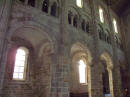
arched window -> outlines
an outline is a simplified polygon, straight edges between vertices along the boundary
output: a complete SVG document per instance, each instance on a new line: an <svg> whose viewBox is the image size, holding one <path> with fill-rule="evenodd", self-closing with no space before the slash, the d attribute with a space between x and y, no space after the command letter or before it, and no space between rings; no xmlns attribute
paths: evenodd
<svg viewBox="0 0 130 97"><path fill-rule="evenodd" d="M19 0L24 3L26 1L24 0Z"/></svg>
<svg viewBox="0 0 130 97"><path fill-rule="evenodd" d="M72 13L70 11L68 14L68 23L71 24L72 22L71 23L72 17Z"/></svg>
<svg viewBox="0 0 130 97"><path fill-rule="evenodd" d="M54 2L51 7L51 14L52 16L56 16L57 5L56 2Z"/></svg>
<svg viewBox="0 0 130 97"><path fill-rule="evenodd" d="M99 9L99 15L101 23L104 23L104 13L102 8L100 6Z"/></svg>
<svg viewBox="0 0 130 97"><path fill-rule="evenodd" d="M31 7L35 7L35 0L28 0L28 5L33 6Z"/></svg>
<svg viewBox="0 0 130 97"><path fill-rule="evenodd" d="M28 53L29 53L28 49L24 47L21 47L17 49L15 60L14 66L13 79L16 80L24 80L26 75L26 69L27 65Z"/></svg>
<svg viewBox="0 0 130 97"><path fill-rule="evenodd" d="M48 0L44 0L43 2L42 11L48 13L49 1Z"/></svg>
<svg viewBox="0 0 130 97"><path fill-rule="evenodd" d="M81 26L82 26L82 30L85 31L85 21L83 19Z"/></svg>
<svg viewBox="0 0 130 97"><path fill-rule="evenodd" d="M83 6L83 0L76 0L76 3L78 7L82 8Z"/></svg>
<svg viewBox="0 0 130 97"><path fill-rule="evenodd" d="M77 16L74 16L73 23L74 26L77 27Z"/></svg>
<svg viewBox="0 0 130 97"><path fill-rule="evenodd" d="M89 23L87 23L86 26L86 32L89 33Z"/></svg>
<svg viewBox="0 0 130 97"><path fill-rule="evenodd" d="M117 24L117 22L114 18L113 20L113 24L115 33L118 33Z"/></svg>
<svg viewBox="0 0 130 97"><path fill-rule="evenodd" d="M84 84L88 81L86 81L87 77L86 74L87 72L86 65L83 60L80 60L79 63L79 77L80 83Z"/></svg>

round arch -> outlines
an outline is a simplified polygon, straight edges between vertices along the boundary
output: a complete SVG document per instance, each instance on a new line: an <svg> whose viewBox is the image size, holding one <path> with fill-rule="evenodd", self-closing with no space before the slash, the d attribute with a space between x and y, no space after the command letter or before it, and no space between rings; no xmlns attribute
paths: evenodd
<svg viewBox="0 0 130 97"><path fill-rule="evenodd" d="M103 69L104 73L103 71L102 73L102 77L103 77L103 73L107 74L105 72L107 72L108 76L108 82L109 86L108 84L109 90L111 97L114 97L113 82L113 71L114 65L112 60L112 56L107 52L103 52L105 53L102 53L100 57L100 61L102 65ZM101 80L105 80L107 79L103 79Z"/></svg>
<svg viewBox="0 0 130 97"><path fill-rule="evenodd" d="M81 93L82 95L83 92L87 94L88 94L88 85L87 87L88 81L88 74L89 76L88 71L88 69L91 63L92 58L91 57L91 53L86 45L83 44L79 42L78 42L74 44L73 44L70 51L70 58L71 56L70 61L70 91L71 95L75 95L75 93L79 93L79 94ZM83 83L79 82L81 81L80 78L80 62L82 60L84 64L85 62L85 66L86 65L84 69L85 69L84 74L85 72L84 78L85 76L85 83ZM85 85L83 87L82 83L83 84Z"/></svg>
<svg viewBox="0 0 130 97"><path fill-rule="evenodd" d="M52 35L48 35L50 34L48 30L47 32L46 29L34 25L34 26L26 24L27 25L22 25L16 24L19 26L13 27L11 28L9 32L9 37L8 39L9 41L15 38L17 38L17 40L22 39L21 41L26 40L21 44L26 44L27 46L27 43L23 43L27 41L32 47L34 49L33 51L33 55L30 62L32 67L29 68L32 68L27 70L34 70L30 72L33 74L35 74L36 71L37 73L38 74L34 76L37 76L35 77L36 83L34 83L35 91L37 91L36 96L42 95L43 96L50 97L51 85L52 65L51 64L51 54L53 53L54 49L54 44L55 40L53 36ZM38 79L41 78L41 82L39 84ZM43 85L44 87L44 88L42 87ZM39 71L40 68L40 73ZM42 92L45 91L44 93ZM45 83L47 84L44 84ZM42 88L39 88L40 87Z"/></svg>

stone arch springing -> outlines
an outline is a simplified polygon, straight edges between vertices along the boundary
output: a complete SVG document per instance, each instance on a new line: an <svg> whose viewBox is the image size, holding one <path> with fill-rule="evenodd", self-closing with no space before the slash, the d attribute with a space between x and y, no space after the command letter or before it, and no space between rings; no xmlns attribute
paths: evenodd
<svg viewBox="0 0 130 97"><path fill-rule="evenodd" d="M43 12L48 13L49 5L49 0L45 0L43 1L42 10Z"/></svg>
<svg viewBox="0 0 130 97"><path fill-rule="evenodd" d="M112 57L106 52L105 52L101 55L100 59L102 60L100 61L103 62L103 64L101 63L103 65L104 64L104 70L107 70L109 78L109 86L111 97L114 97L113 82L113 66Z"/></svg>
<svg viewBox="0 0 130 97"><path fill-rule="evenodd" d="M31 7L35 7L35 0L28 0L28 5L33 6Z"/></svg>

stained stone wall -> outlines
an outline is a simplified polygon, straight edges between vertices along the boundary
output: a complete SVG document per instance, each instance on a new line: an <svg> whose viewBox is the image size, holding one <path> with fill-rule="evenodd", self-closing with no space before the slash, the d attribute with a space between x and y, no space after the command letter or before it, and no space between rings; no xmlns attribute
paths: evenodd
<svg viewBox="0 0 130 97"><path fill-rule="evenodd" d="M54 0L50 0L48 8L48 13L42 11L42 0L36 1L35 7L29 6L27 2L23 3L18 0L13 0L13 2L9 2L9 0L5 0L8 2L5 9L2 19L6 20L9 19L9 21L0 21L1 26L0 27L1 35L3 35L1 39L3 42L3 37L5 41L0 44L2 54L1 55L0 69L1 71L0 76L1 88L0 95L6 97L65 97L69 97L70 92L75 93L88 93L90 97L103 97L103 85L102 74L104 70L104 67L101 63L102 60L106 61L109 74L109 82L111 97L123 97L122 92L119 68L119 60L124 61L124 52L120 48L116 42L114 37L115 35L113 30L112 19L113 13L116 14L109 8L111 7L98 0L99 1L89 0L84 0L84 4L83 8L77 8L75 0L63 0L55 1L57 5L56 10L56 15L54 16L51 15L51 5L53 5ZM27 72L26 80L22 81L13 80L10 75L13 70L8 63L8 54L13 46L26 46L29 50L29 56ZM88 67L88 84L83 86L78 81L78 73L73 72L75 67L72 61L74 56L79 59L85 56ZM100 23L98 9L99 5L102 6L105 12L105 23L103 24ZM69 23L68 14L71 11L71 23ZM2 30L3 24L6 26L5 31ZM86 23L82 25L83 21ZM119 35L121 32L119 28ZM2 33L6 34L5 37ZM100 38L100 32L102 33ZM5 4L1 3L3 6Z"/></svg>

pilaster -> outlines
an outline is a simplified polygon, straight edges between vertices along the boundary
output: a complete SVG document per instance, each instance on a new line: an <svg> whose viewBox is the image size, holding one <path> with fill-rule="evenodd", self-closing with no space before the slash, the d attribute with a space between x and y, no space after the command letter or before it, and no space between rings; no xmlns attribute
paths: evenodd
<svg viewBox="0 0 130 97"><path fill-rule="evenodd" d="M0 72L1 70L0 79L0 89L2 89L3 82L5 69L6 68L5 59L5 55L7 51L6 50L7 42L6 37L7 39L7 33L8 29L9 19L11 11L12 3L14 1L10 0L3 0L1 1L2 5L1 3L2 7L1 6L0 20L0 52L1 56L0 57Z"/></svg>
<svg viewBox="0 0 130 97"><path fill-rule="evenodd" d="M69 59L68 59L69 57L67 51L68 35L66 29L67 18L65 17L67 17L67 13L66 8L67 0L62 0L61 3L61 7L60 5L61 10L60 21L60 39L57 41L58 45L56 53L56 57L54 58L58 61L54 62L56 63L55 66L56 66L55 68L55 72L54 76L56 77L53 77L56 81L53 80L52 83L53 86L51 86L55 88L52 88L52 93L51 97L69 97L69 79L68 81L69 77Z"/></svg>

